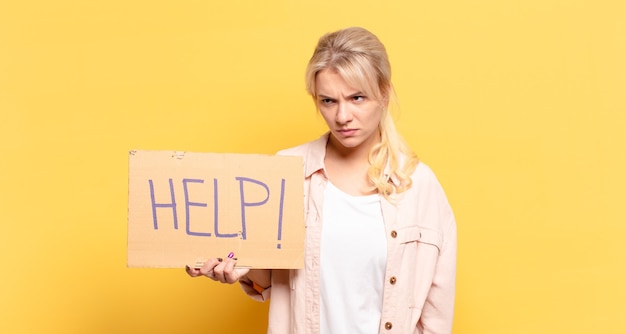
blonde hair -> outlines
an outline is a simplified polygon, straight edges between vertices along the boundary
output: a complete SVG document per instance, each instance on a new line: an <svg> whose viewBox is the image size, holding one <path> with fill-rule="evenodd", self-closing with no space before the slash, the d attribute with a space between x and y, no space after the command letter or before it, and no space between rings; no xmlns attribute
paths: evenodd
<svg viewBox="0 0 626 334"><path fill-rule="evenodd" d="M305 78L307 92L316 100L316 89L315 85L317 73L325 69L335 70L347 82L356 87L363 89L364 93L378 100L383 106L383 112L379 126L381 137L381 142L373 146L369 154L370 166L367 173L373 188L389 200L391 194L403 192L411 187L412 181L410 177L418 163L418 158L399 134L396 129L389 108L390 102L395 100L395 94L391 81L391 68L385 47L376 36L364 28L352 27L329 33L321 37L307 66ZM393 175L399 180L399 184L388 182Z"/></svg>

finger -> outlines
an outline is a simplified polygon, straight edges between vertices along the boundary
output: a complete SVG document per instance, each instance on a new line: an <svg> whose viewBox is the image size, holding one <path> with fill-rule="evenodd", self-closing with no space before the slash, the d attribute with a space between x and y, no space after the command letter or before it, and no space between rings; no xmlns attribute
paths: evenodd
<svg viewBox="0 0 626 334"><path fill-rule="evenodd" d="M249 273L250 269L249 267L237 267L236 264L233 269L232 274L226 276L227 281L232 284L233 283L237 282L243 277Z"/></svg>
<svg viewBox="0 0 626 334"><path fill-rule="evenodd" d="M226 261L222 262L213 268L213 272L214 278L215 280L224 283L226 282L225 277L224 271L227 259Z"/></svg>
<svg viewBox="0 0 626 334"><path fill-rule="evenodd" d="M185 268L186 272L189 276L194 277L200 276L203 274L201 274L199 269L190 267L188 264Z"/></svg>
<svg viewBox="0 0 626 334"><path fill-rule="evenodd" d="M235 280L232 279L234 266L236 262L237 258L234 258L234 253L230 252L224 260L224 261L214 268L214 274L216 279L223 283L227 283L232 284Z"/></svg>
<svg viewBox="0 0 626 334"><path fill-rule="evenodd" d="M237 261L233 259L229 259L225 261L224 272L224 281L227 283L232 284L238 281L239 277L240 279L239 271L236 270L235 266L237 262Z"/></svg>
<svg viewBox="0 0 626 334"><path fill-rule="evenodd" d="M220 258L213 258L208 260L198 269L199 275L203 275L210 278L211 279L215 280L214 269L215 267L221 263L222 259Z"/></svg>

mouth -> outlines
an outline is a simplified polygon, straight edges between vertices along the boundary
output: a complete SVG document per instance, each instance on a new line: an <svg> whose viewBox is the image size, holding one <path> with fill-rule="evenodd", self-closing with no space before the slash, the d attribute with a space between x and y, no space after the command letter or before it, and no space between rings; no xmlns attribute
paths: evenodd
<svg viewBox="0 0 626 334"><path fill-rule="evenodd" d="M355 135L358 130L356 129L338 129L337 132L338 133L346 137Z"/></svg>

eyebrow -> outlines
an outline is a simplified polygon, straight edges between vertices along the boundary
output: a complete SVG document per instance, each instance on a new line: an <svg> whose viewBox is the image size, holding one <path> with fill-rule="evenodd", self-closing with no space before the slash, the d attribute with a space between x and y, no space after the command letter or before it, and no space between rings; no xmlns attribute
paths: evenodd
<svg viewBox="0 0 626 334"><path fill-rule="evenodd" d="M362 91L358 91L356 92L351 94L345 97L346 98L351 98L357 96L366 96ZM318 98L327 99L336 99L333 97L331 97L324 94L318 94L317 96Z"/></svg>

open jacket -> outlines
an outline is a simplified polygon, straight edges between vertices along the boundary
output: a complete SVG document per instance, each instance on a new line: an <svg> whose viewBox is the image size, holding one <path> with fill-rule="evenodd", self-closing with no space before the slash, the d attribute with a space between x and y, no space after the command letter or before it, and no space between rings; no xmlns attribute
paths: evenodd
<svg viewBox="0 0 626 334"><path fill-rule="evenodd" d="M381 319L378 333L396 333L400 334L415 333L451 333L454 307L456 261L456 225L454 216L443 190L430 168L420 162L412 175L413 186L405 192L392 196L392 203L381 197L381 205L387 238L387 262ZM323 197L327 179L324 169L325 149L329 133L318 139L300 146L279 152L279 154L303 156L304 162L305 218L306 230L304 269L275 269L267 272L271 277L271 287L260 292L253 288L253 283L245 277L239 281L245 292L253 298L262 301L271 298L270 304L268 334L312 334L320 332L320 243L322 223ZM345 278L356 281L360 277Z"/></svg>

